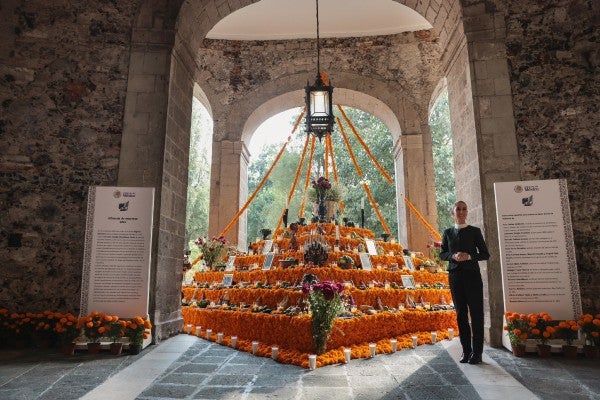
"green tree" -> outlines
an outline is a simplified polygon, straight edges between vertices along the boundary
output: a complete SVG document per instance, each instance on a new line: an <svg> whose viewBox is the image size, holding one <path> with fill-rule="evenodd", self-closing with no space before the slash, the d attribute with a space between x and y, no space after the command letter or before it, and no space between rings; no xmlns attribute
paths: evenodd
<svg viewBox="0 0 600 400"><path fill-rule="evenodd" d="M438 211L438 224L441 230L454 225L450 212L453 205L456 201L454 173L454 158L452 146L452 137L448 97L448 92L444 91L438 98L431 110L429 118L429 122L431 131L434 167L434 173L436 192L436 203Z"/></svg>
<svg viewBox="0 0 600 400"><path fill-rule="evenodd" d="M395 186L387 183L346 125L345 129L357 160L364 174L363 178L358 177L345 144L336 126L332 135L335 158L340 183L346 188L345 204L347 209L343 214L358 225L360 221L360 208L361 198L365 197L365 226L381 234L383 230L367 199L360 181L364 179L369 180L371 190L389 228L395 237L397 230L396 203ZM251 241L260 229L265 228L274 229L285 206L285 199L290 190L306 138L304 134L298 133L286 149L286 151L272 173L270 178L248 209L248 236ZM374 155L393 179L394 163L392 152L392 137L386 126L378 118L357 109L345 108L345 112ZM282 145L265 147L256 159L251 161L249 169L249 190L251 194L269 168ZM308 151L293 199L289 206L289 223L297 219L302 198L308 158ZM311 175L312 180L323 174L323 145L317 141ZM312 213L312 204L306 204L304 215L309 221ZM332 173L329 178L333 180Z"/></svg>
<svg viewBox="0 0 600 400"><path fill-rule="evenodd" d="M187 201L186 216L186 244L198 237L207 235L208 231L208 224L210 193L210 171L212 147L212 119L204 106L197 100L193 98L192 109L192 117L190 133L190 144Z"/></svg>

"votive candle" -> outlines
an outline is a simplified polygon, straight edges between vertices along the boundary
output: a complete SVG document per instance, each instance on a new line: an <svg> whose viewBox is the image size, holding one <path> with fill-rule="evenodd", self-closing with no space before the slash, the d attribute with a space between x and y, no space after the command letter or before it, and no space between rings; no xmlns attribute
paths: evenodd
<svg viewBox="0 0 600 400"><path fill-rule="evenodd" d="M397 339L390 339L391 349L392 347L392 352L396 352L397 350Z"/></svg>
<svg viewBox="0 0 600 400"><path fill-rule="evenodd" d="M201 333L201 326L196 326L195 328L196 336L200 337Z"/></svg>
<svg viewBox="0 0 600 400"><path fill-rule="evenodd" d="M222 343L223 338L223 334L222 332L218 332L217 335L217 343L220 344Z"/></svg>
<svg viewBox="0 0 600 400"><path fill-rule="evenodd" d="M411 337L413 344L413 348L416 348L418 344L418 337L416 336L411 336Z"/></svg>
<svg viewBox="0 0 600 400"><path fill-rule="evenodd" d="M212 334L212 330L211 329L207 329L206 332L206 339L209 340L210 340Z"/></svg>
<svg viewBox="0 0 600 400"><path fill-rule="evenodd" d="M342 351L344 352L345 361L346 363L350 362L351 358L351 350L350 348L346 348Z"/></svg>
<svg viewBox="0 0 600 400"><path fill-rule="evenodd" d="M237 344L237 338L238 340L237 336L231 336L231 342L232 348L236 348Z"/></svg>
<svg viewBox="0 0 600 400"><path fill-rule="evenodd" d="M186 325L187 331L188 332L186 333L191 334L192 328L192 324L188 324Z"/></svg>
<svg viewBox="0 0 600 400"><path fill-rule="evenodd" d="M435 344L437 340L437 332L433 331L435 332L431 332L431 338L432 344Z"/></svg>
<svg viewBox="0 0 600 400"><path fill-rule="evenodd" d="M375 356L376 352L376 344L374 343L370 343L369 346L370 352L370 356L373 357Z"/></svg>
<svg viewBox="0 0 600 400"><path fill-rule="evenodd" d="M253 341L252 344L252 353L255 354L256 354L257 350L258 350L259 342L257 341Z"/></svg>
<svg viewBox="0 0 600 400"><path fill-rule="evenodd" d="M313 354L311 354L308 356L309 362L309 369L311 370L315 370L316 368L316 360L317 356Z"/></svg>
<svg viewBox="0 0 600 400"><path fill-rule="evenodd" d="M454 329L452 328L448 328L448 330L449 340L453 340L454 338Z"/></svg>
<svg viewBox="0 0 600 400"><path fill-rule="evenodd" d="M276 360L278 356L278 347L274 346L271 349L271 358L274 360Z"/></svg>

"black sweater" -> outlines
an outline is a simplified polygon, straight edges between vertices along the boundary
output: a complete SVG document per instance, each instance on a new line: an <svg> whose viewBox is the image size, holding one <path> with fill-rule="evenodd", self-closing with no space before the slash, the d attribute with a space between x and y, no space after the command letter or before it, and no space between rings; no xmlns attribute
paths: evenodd
<svg viewBox="0 0 600 400"><path fill-rule="evenodd" d="M461 229L458 229L454 227L446 229L443 234L443 239L441 247L440 258L449 262L448 271L459 269L479 270L478 260L487 260L490 256L485 242L480 229L473 226L469 225ZM464 252L470 255L472 259L462 262L457 262L452 259L452 255L458 252Z"/></svg>

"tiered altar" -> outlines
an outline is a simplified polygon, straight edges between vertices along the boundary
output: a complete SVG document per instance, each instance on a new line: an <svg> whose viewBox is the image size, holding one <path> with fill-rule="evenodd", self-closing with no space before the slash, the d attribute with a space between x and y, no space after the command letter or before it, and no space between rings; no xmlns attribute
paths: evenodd
<svg viewBox="0 0 600 400"><path fill-rule="evenodd" d="M451 297L446 272L431 272L422 268L423 259L412 255L413 269L405 264L405 256L401 244L375 239L371 231L359 228L340 226L330 223L316 224L276 230L272 240L260 240L252 244L247 254L237 255L227 271L196 272L193 285L184 286L183 293L185 329L194 334L264 356L275 356L278 361L308 367L308 354L315 352L311 330L311 316L301 284L305 274L313 274L321 281L344 282L345 311L336 319L327 344L328 351L317 358L317 366L344 362L344 349L351 349L352 358L369 357L372 353L373 344L377 353L393 352L393 347L402 348L447 338L449 329L456 330L455 314L449 302ZM311 260L310 254L315 247L323 249L325 256L317 266ZM375 249L377 255L366 255L367 246ZM267 257L272 257L272 266L265 262Z"/></svg>

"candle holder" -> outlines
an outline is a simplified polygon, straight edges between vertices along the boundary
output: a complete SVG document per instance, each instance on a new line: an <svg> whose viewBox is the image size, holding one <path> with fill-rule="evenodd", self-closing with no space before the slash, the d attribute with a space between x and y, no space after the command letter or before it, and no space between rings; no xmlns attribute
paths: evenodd
<svg viewBox="0 0 600 400"><path fill-rule="evenodd" d="M315 370L316 368L316 360L317 356L313 354L311 354L308 356L309 364L309 369L311 370Z"/></svg>
<svg viewBox="0 0 600 400"><path fill-rule="evenodd" d="M346 363L350 362L351 358L351 350L350 348L346 348L342 351L344 352L345 362Z"/></svg>

